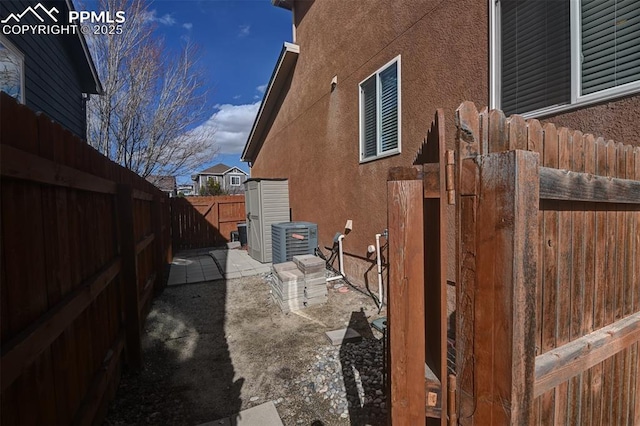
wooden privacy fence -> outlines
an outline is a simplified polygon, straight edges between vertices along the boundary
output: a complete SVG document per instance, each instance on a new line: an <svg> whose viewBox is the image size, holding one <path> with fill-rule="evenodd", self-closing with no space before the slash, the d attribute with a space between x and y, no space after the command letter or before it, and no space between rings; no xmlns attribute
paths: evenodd
<svg viewBox="0 0 640 426"><path fill-rule="evenodd" d="M165 195L145 180L112 162L45 116L35 114L2 92L0 96L1 251L1 420L3 424L88 424L99 421L117 386L124 357L130 366L141 367L141 327L154 290L164 282L163 270L171 258L169 203Z"/></svg>
<svg viewBox="0 0 640 426"><path fill-rule="evenodd" d="M173 247L174 251L210 247L221 245L229 241L231 232L237 230L237 223L246 221L245 212L245 195L233 195L231 196L197 196L171 199L171 212Z"/></svg>
<svg viewBox="0 0 640 426"><path fill-rule="evenodd" d="M444 424L483 425L567 424L640 425L640 149L534 120L526 121L517 115L507 119L500 111L477 111L472 103L463 103L457 111L456 153L439 151L436 160L421 165L403 177L397 172L391 174L390 193L418 186L411 197L425 197L425 203L396 224L390 223L390 255L405 246L422 247L425 273L405 267L398 276L396 261L390 257L390 292L391 414L394 424L414 424L404 413L430 413ZM401 229L422 213L424 223L439 222L442 236L446 215L435 217L428 209L428 199L446 200L455 204L457 257L456 261L455 362L450 366L456 377L447 387L446 370L429 361L429 341L441 341L447 312L440 309L436 327L423 325L412 333L426 343L427 365L433 370L437 379L418 380L416 363L423 363L415 348L395 365L393 357L413 339L393 337L405 324L426 321L432 314L411 303L398 308L391 298L402 298L402 291L419 298L423 286L425 301L446 293L439 267L434 262L433 241L412 233L391 234L392 228ZM426 400L418 401L407 397L409 387L414 390L420 380ZM446 351L440 344L437 358L446 363ZM394 309L405 308L401 316L393 315ZM397 208L390 199L390 212ZM436 123L443 120L440 111Z"/></svg>

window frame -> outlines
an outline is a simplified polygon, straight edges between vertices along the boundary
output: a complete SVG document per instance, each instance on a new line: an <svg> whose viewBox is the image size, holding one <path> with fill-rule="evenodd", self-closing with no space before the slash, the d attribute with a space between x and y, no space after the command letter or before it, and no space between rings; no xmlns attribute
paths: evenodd
<svg viewBox="0 0 640 426"><path fill-rule="evenodd" d="M534 118L547 116L580 108L601 102L611 100L640 92L640 80L581 96L581 29L580 10L581 0L570 0L570 41L571 57L570 86L571 92L569 103L565 104L553 105L544 108L517 114L527 118ZM501 0L489 0L489 20L490 32L489 36L490 74L490 109L500 109L501 85L501 28L500 24Z"/></svg>
<svg viewBox="0 0 640 426"><path fill-rule="evenodd" d="M361 164L396 155L401 153L401 119L402 115L401 110L402 99L401 92L401 55L398 55L392 59L377 70L369 75L358 84L358 106L359 120L358 124L359 140L359 163ZM394 149L381 152L382 143L381 136L381 89L380 74L395 63L396 64L397 80L397 147ZM376 77L376 155L370 156L365 158L364 135L363 129L364 123L364 99L362 85L372 77Z"/></svg>
<svg viewBox="0 0 640 426"><path fill-rule="evenodd" d="M19 58L20 62L20 75L21 80L20 89L20 98L14 98L21 104L25 104L25 57L23 53L12 43L7 39L4 35L0 34L0 43L4 45L8 50Z"/></svg>
<svg viewBox="0 0 640 426"><path fill-rule="evenodd" d="M230 186L239 186L242 184L241 180L241 176L237 175L231 175L230 178ZM238 180L238 183L233 183L234 179L235 178L239 179Z"/></svg>

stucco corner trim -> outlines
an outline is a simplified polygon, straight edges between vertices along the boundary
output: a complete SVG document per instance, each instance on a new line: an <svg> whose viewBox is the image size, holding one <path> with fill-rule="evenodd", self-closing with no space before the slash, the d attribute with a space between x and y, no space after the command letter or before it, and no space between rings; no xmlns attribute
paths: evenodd
<svg viewBox="0 0 640 426"><path fill-rule="evenodd" d="M251 162L255 160L264 139L267 122L272 113L275 106L288 77L296 64L299 52L299 46L293 43L285 42L273 72L250 133L241 156L241 161L246 162Z"/></svg>

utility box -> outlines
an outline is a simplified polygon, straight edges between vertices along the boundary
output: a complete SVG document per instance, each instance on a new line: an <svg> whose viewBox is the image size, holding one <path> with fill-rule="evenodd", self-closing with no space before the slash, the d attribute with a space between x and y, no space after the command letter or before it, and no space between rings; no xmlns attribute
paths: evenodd
<svg viewBox="0 0 640 426"><path fill-rule="evenodd" d="M272 262L275 264L291 261L294 256L312 254L318 245L318 229L317 224L306 222L286 222L272 225Z"/></svg>
<svg viewBox="0 0 640 426"><path fill-rule="evenodd" d="M288 181L284 179L269 179L251 178L244 183L245 189L245 203L247 222L247 242L249 255L256 260L263 263L272 262L272 238L271 225L275 223L288 222L290 219Z"/></svg>

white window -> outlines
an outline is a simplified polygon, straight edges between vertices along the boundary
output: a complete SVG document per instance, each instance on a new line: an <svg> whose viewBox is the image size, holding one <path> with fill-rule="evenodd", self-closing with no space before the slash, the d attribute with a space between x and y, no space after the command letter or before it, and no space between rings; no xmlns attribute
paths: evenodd
<svg viewBox="0 0 640 426"><path fill-rule="evenodd" d="M528 116L543 115L640 91L640 3L636 0L490 0L494 6L491 10L492 32L491 107L503 109L506 114L520 113Z"/></svg>
<svg viewBox="0 0 640 426"><path fill-rule="evenodd" d="M230 176L230 184L233 186L237 186L241 185L241 180L240 176Z"/></svg>
<svg viewBox="0 0 640 426"><path fill-rule="evenodd" d="M0 90L5 92L11 96L17 99L20 103L24 103L24 55L4 37L0 35Z"/></svg>
<svg viewBox="0 0 640 426"><path fill-rule="evenodd" d="M360 94L360 161L363 162L386 156L400 153L400 103L401 99L400 92L400 57L398 56L364 81L359 84Z"/></svg>

